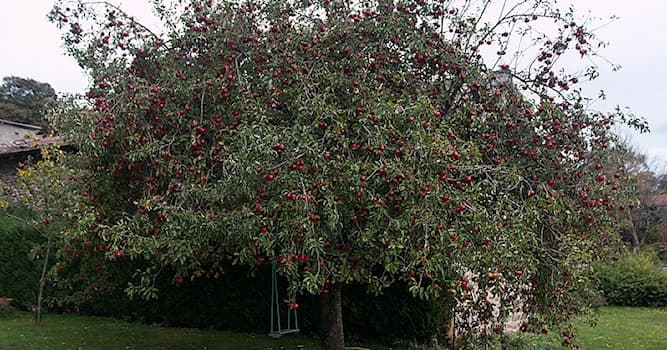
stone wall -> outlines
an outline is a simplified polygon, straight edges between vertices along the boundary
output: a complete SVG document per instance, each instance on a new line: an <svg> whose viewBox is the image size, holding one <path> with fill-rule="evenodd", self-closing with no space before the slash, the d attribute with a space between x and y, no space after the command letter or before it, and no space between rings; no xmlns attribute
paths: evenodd
<svg viewBox="0 0 667 350"><path fill-rule="evenodd" d="M454 310L454 316L452 328L449 332L454 339L458 336L465 335L465 329L473 325L477 325L477 329L480 333L484 331L490 334L493 330L491 325L495 323L503 324L503 331L507 333L514 333L519 332L522 324L527 321L528 315L522 312L523 302L522 298L517 298L512 301L512 305L504 305L504 307L513 310L508 317L500 320L500 313L501 299L499 293L504 293L507 289L508 285L503 281L501 276L498 283L500 288L492 286L482 291L475 281L479 276L464 268L465 272L463 275L468 284L471 288L469 292L470 299L466 301L459 301ZM489 321L485 323L477 319L477 315L468 316L464 316L462 310L472 308L474 304L486 304L492 306L492 315ZM528 289L529 285L519 285L519 289Z"/></svg>
<svg viewBox="0 0 667 350"><path fill-rule="evenodd" d="M2 184L3 193L0 197L0 199L16 204L23 203L22 199L17 188L17 169L19 162L23 161L26 159L20 156L10 157L5 156L5 157L0 158L0 180Z"/></svg>

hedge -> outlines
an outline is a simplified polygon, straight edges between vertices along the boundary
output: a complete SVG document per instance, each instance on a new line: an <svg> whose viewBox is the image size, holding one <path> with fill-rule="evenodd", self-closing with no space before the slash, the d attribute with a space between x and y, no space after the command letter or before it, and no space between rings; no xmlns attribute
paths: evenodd
<svg viewBox="0 0 667 350"><path fill-rule="evenodd" d="M637 254L624 253L614 261L597 264L596 275L599 282L600 288L609 304L625 306L667 306L667 273L663 269L662 264L654 251L643 251Z"/></svg>
<svg viewBox="0 0 667 350"><path fill-rule="evenodd" d="M207 328L263 333L269 333L270 317L271 283L270 268L264 269L254 277L249 277L246 268L230 266L220 278L202 278L176 285L166 276L157 280L157 286L161 292L157 301L131 300L122 292L136 268L129 264L120 264L121 268L111 276L112 289L98 294L91 301L77 307L78 311L85 314L113 317L172 326ZM396 284L378 296L370 295L357 286L348 286L343 291L343 309L346 337L353 339L370 339L390 342L401 339L420 342L427 341L443 333L445 323L443 311L433 303L413 298L404 285ZM319 301L317 296L302 296L297 299L300 306L298 311L299 325L302 333L314 335L319 331ZM282 282L279 287L280 298L285 298L286 286ZM286 307L281 309L284 326L286 314Z"/></svg>
<svg viewBox="0 0 667 350"><path fill-rule="evenodd" d="M0 214L0 297L9 297L14 299L12 305L19 309L29 310L36 300L37 291L41 270L41 263L31 257L33 247L42 242L42 236L38 231L29 225L9 216ZM9 211L12 215L29 219L29 212L16 209Z"/></svg>
<svg viewBox="0 0 667 350"><path fill-rule="evenodd" d="M229 266L220 278L205 278L174 285L171 278L165 275L156 282L161 293L157 301L130 300L123 291L141 263L125 261L111 274L112 289L97 294L91 301L83 305L69 305L72 307L50 307L54 311L75 311L85 314L115 317L165 325L268 333L270 320L271 278L269 266L262 270L254 277L249 277L247 267ZM346 337L356 339L370 338L390 342L399 339L426 341L443 333L445 323L443 310L434 304L413 298L404 285L396 284L379 296L370 295L358 286L348 286L343 292L343 308ZM13 306L28 311L35 302L41 267L41 262L31 258L32 248L43 241L40 233L30 226L5 215L0 217L0 294L14 299ZM299 325L303 333L315 335L319 330L319 302L317 296L300 296ZM47 285L46 297L57 297L60 292ZM31 213L14 209L12 214L29 219ZM286 291L286 285L280 283L281 292ZM285 318L286 308L281 311Z"/></svg>

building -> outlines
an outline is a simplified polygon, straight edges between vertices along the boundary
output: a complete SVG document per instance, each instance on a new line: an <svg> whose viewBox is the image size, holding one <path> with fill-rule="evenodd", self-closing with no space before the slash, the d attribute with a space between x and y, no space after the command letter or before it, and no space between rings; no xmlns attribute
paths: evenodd
<svg viewBox="0 0 667 350"><path fill-rule="evenodd" d="M39 156L41 148L57 145L62 147L63 143L62 140L56 136L51 136L42 134L42 129L38 126L26 124L0 119L0 180L3 184L3 192L2 199L12 202L18 202L20 199L19 193L16 186L17 182L17 168L20 162L23 162L31 156Z"/></svg>

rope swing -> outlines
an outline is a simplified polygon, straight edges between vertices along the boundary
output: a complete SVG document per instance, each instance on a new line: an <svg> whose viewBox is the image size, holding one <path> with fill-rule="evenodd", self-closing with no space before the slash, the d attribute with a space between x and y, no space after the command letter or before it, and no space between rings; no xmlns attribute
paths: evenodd
<svg viewBox="0 0 667 350"><path fill-rule="evenodd" d="M271 316L269 337L270 336L274 338L279 338L283 335L300 333L299 332L297 313L298 304L292 303L293 302L288 303L287 316L287 328L283 329L281 325L280 304L278 293L277 272L277 267L275 262L272 263L272 290L270 312ZM292 318L294 322L294 326L292 329Z"/></svg>

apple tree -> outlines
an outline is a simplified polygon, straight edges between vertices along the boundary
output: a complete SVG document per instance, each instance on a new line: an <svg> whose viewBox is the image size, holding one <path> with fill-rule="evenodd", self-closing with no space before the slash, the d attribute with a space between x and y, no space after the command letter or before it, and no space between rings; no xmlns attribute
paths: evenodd
<svg viewBox="0 0 667 350"><path fill-rule="evenodd" d="M79 174L68 191L87 204L74 210L83 217L63 229L62 264L85 266L82 260L99 267L124 259L141 259L151 264L126 291L148 298L156 294L151 282L157 273L172 273L175 285L194 278L219 275L227 263L255 266L276 263L280 274L289 280L290 308L298 308L297 296L303 292L321 295L324 349L342 349L344 343L340 300L345 284L361 283L374 293L399 280L417 296L451 301L471 340L484 343L501 336L507 316L518 309L527 315L521 330L541 333L562 325L587 305L586 267L617 240L616 223L610 213L623 204L617 194L626 177L610 175L624 170L607 169L606 150L616 142L610 127L621 122L644 128L642 120L623 114L590 111L576 84L597 75L594 67L572 69L561 62L592 56L599 42L572 11L560 11L553 0L523 0L499 9L489 0L473 4L468 1L211 1L154 1L163 31L156 34L110 3L58 1L49 17L62 31L66 49L90 75L89 110L60 114L62 129L78 147ZM566 329L563 341L569 345L574 334Z"/></svg>

